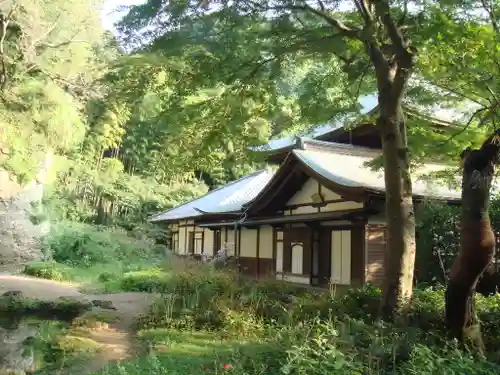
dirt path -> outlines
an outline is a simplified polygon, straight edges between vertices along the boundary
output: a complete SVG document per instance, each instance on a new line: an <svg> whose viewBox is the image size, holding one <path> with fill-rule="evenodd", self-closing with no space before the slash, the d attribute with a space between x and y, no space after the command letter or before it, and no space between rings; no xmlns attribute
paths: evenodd
<svg viewBox="0 0 500 375"><path fill-rule="evenodd" d="M47 300L52 300L62 297L79 297L92 300L110 301L116 309L113 313L116 317L116 321L89 330L87 337L97 343L101 349L97 354L83 365L76 365L60 372L60 374L66 374L79 375L90 374L104 368L109 364L132 358L138 353L139 347L138 343L131 328L135 318L146 311L157 296L153 294L143 293L124 293L89 295L79 292L77 286L59 282L15 275L0 275L0 295L11 290L21 291L25 297ZM107 311L96 308L91 312Z"/></svg>

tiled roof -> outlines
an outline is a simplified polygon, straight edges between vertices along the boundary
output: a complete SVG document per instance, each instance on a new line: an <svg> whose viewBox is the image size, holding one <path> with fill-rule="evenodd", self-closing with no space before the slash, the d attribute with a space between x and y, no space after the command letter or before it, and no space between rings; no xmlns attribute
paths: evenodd
<svg viewBox="0 0 500 375"><path fill-rule="evenodd" d="M228 184L210 196L210 199L201 200L196 206L198 210L204 213L226 213L240 211L243 205L251 200L260 193L260 192L268 183L274 174L275 173L267 169L256 174L248 176L239 180L230 186Z"/></svg>
<svg viewBox="0 0 500 375"><path fill-rule="evenodd" d="M328 180L343 186L355 188L361 188L381 193L385 192L384 170L374 170L365 164L381 154L381 151L342 144L314 141L307 141L305 149L296 149L291 152L305 165ZM441 171L451 167L441 164L428 163L412 171L412 185L414 195L453 200L460 199L461 195L460 190L447 187L437 183L431 183L421 178L432 172Z"/></svg>
<svg viewBox="0 0 500 375"><path fill-rule="evenodd" d="M465 103L468 105L451 109L441 107L437 105L426 106L413 104L404 106L405 110L407 114L416 117L424 118L431 122L442 125L449 126L454 122L465 123L469 119L473 112L477 109L474 103ZM284 150L293 146L297 137L292 136L288 136L283 138L271 140L265 145L251 148L257 151L268 151L274 152ZM319 139L327 137L335 131L339 131L343 127L338 121L334 121L330 124L317 127L310 131L304 138ZM378 112L378 104L373 107L366 108L361 112L361 116L372 116ZM376 102L376 97L371 101ZM354 118L359 120L360 116Z"/></svg>
<svg viewBox="0 0 500 375"><path fill-rule="evenodd" d="M228 213L237 212L241 210L242 205L253 199L263 188L267 184L275 173L267 169L255 172L240 179L209 192L203 196L194 200L173 208L162 213L150 217L149 221L154 222L175 220L198 217L206 213Z"/></svg>

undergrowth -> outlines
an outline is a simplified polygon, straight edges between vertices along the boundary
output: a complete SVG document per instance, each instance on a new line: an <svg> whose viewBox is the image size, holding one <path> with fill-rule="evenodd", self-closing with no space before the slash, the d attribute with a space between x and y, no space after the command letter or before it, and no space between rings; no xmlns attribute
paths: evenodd
<svg viewBox="0 0 500 375"><path fill-rule="evenodd" d="M344 374L349 375L396 375L411 374L428 375L499 374L500 368L500 295L486 298L477 295L477 307L487 350L486 356L480 356L445 339L443 287L415 289L406 320L391 325L378 320L380 289L369 286L340 293L315 291L274 280L250 281L233 272L216 270L171 256L165 258L166 250L145 238L140 238L121 229L103 228L67 223L53 229L43 244L51 261L27 264L25 274L56 280L84 280L99 284L102 290L159 293L159 297L148 313L138 318L135 325L140 339L150 349L148 355L108 367L98 374L103 375L181 374L296 375Z"/></svg>
<svg viewBox="0 0 500 375"><path fill-rule="evenodd" d="M43 240L43 248L47 261L28 263L25 267L23 273L31 276L58 281L73 281L95 285L111 283L120 278L126 273L150 268L164 259L167 249L163 246L154 244L153 240L139 233L132 231L128 232L121 228L104 227L71 222L60 222L52 226L50 231Z"/></svg>
<svg viewBox="0 0 500 375"><path fill-rule="evenodd" d="M488 349L487 357L482 357L447 340L443 322L443 288L416 289L406 321L393 324L382 323L377 316L380 294L380 290L371 286L350 290L341 295L312 291L273 281L258 282L242 280L238 275L202 267L175 272L139 272L124 276L122 283L130 290L161 291L162 295L153 305L149 312L136 320L139 337L153 349L149 355L139 360L112 366L99 374L121 374L214 374L231 373L239 375L275 374L300 375L340 374L353 375L397 375L410 374L429 375L498 374L500 370L496 353L500 350L499 332L500 324L500 296L477 298L478 311Z"/></svg>

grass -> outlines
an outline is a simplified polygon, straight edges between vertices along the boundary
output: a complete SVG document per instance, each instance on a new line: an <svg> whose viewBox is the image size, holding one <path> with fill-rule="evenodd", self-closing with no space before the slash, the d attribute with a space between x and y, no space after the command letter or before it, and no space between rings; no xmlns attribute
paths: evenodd
<svg viewBox="0 0 500 375"><path fill-rule="evenodd" d="M242 353L246 353L247 357L262 356L272 348L264 342L247 342L235 339L220 339L211 332L181 332L173 330L155 329L140 332L140 338L151 344L155 348L150 353L136 360L111 366L98 373L101 374L111 375L120 374L170 374L174 375L189 374L220 374L229 372L224 369L224 365L230 365L234 370L239 365L233 361Z"/></svg>
<svg viewBox="0 0 500 375"><path fill-rule="evenodd" d="M500 373L500 295L488 298L477 297L478 312L488 351L485 357L445 339L443 288L416 289L406 319L395 324L382 323L377 316L381 290L370 286L346 291L333 287L327 292L310 290L274 280L251 281L229 271L219 271L172 256L161 262L157 252L134 239L127 240L122 233L103 233L101 229L82 234L72 228L70 234L56 233L56 240L48 241L56 263L31 264L24 272L40 277L69 279L108 292L128 291L160 293L161 297L152 305L148 313L138 318L135 325L138 338L148 352L133 360L109 366L95 375L219 374L250 375L318 375L322 374L357 375L459 375L470 374L487 375ZM104 321L111 323L115 317L87 315L74 322L73 331L83 335L85 329ZM80 358L88 359L88 353L82 350ZM109 254L100 254L108 248Z"/></svg>
<svg viewBox="0 0 500 375"><path fill-rule="evenodd" d="M98 373L102 375L127 374L132 375L153 374L219 374L231 372L236 375L264 374L315 375L327 373L353 375L392 375L415 374L430 375L497 374L500 370L498 363L500 313L498 309L500 297L478 298L479 313L490 350L485 358L445 340L445 330L443 324L443 292L442 288L416 290L406 322L397 324L388 324L378 321L377 316L380 290L372 287L351 290L342 295L310 291L274 281L254 282L239 279L237 275L199 267L186 269L181 272L166 272L161 278L153 277L149 285L147 273L127 280L128 287L149 289L153 285L160 288L164 294L137 323L139 338L150 347L149 354L136 360L111 366ZM277 293L294 293L292 301L279 301ZM224 369L224 364L230 364L232 369Z"/></svg>

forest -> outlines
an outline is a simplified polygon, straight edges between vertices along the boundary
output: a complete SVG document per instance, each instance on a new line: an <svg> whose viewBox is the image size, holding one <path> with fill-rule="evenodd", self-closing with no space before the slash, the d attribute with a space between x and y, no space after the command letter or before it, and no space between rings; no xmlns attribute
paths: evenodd
<svg viewBox="0 0 500 375"><path fill-rule="evenodd" d="M0 223L0 318L0 374L221 374L250 375L381 374L498 374L500 370L500 295L494 293L475 293L476 283L497 255L497 234L500 230L500 199L491 187L500 158L500 1L496 0L316 0L234 0L149 0L126 9L113 34L101 26L101 0L6 0L0 2L0 196L3 205ZM148 222L150 216L186 202L266 166L265 154L256 150L274 140L361 121L374 123L382 140L383 157L372 164L384 170L388 239L383 287L367 285L342 292L311 290L269 280L248 280L229 269L220 270L173 254L167 246L168 227ZM460 208L430 201L414 209L410 170L428 159L448 164L450 169L435 178L447 184L458 175L462 181L462 204ZM425 118L444 114L453 127L437 133ZM46 228L31 244L17 227ZM40 199L21 198L33 186L44 186ZM404 109L410 107L421 112L420 120L408 120ZM367 101L379 107L375 114L361 104ZM57 311L57 320L39 316ZM30 224L20 223L27 211ZM11 336L22 337L14 345Z"/></svg>

